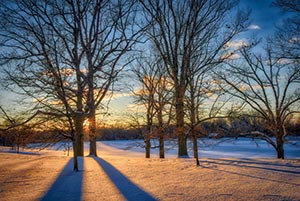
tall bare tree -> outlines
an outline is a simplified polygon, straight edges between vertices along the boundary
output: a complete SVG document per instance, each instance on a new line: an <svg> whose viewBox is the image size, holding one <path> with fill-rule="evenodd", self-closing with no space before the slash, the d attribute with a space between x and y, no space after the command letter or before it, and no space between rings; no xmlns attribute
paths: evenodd
<svg viewBox="0 0 300 201"><path fill-rule="evenodd" d="M133 89L133 92L136 98L138 104L143 104L145 108L146 112L145 111L146 117L146 127L145 142L145 146L146 158L150 158L151 140L153 137L154 119L156 115L155 104L155 94L157 85L155 81L156 79L157 81L158 71L156 67L155 69L155 64L152 59L152 61L148 59L136 59L137 63L136 65L132 70L137 79L137 81L141 87L141 88L137 89Z"/></svg>
<svg viewBox="0 0 300 201"><path fill-rule="evenodd" d="M6 71L10 80L38 103L37 109L46 108L54 112L62 113L72 118L77 138L76 137L77 154L83 156L83 122L89 117L91 147L90 154L97 156L95 136L96 129L95 118L96 110L105 96L109 88L116 78L121 69L125 66L127 61L122 56L131 49L137 38L138 32L134 27L134 2L118 0L114 1L83 1L75 0L61 1L10 0L1 2L1 45L3 49L0 61L8 67ZM120 61L124 62L121 66Z"/></svg>
<svg viewBox="0 0 300 201"><path fill-rule="evenodd" d="M21 92L30 97L37 103L35 109L54 113L57 115L64 115L72 119L76 133L75 145L74 149L79 156L83 156L83 135L84 107L85 101L84 97L85 85L82 74L84 68L81 58L84 52L79 44L79 33L77 25L72 23L77 14L70 7L70 2L64 2L56 1L52 2L44 1L29 1L14 0L1 2L1 45L4 50L1 55L1 62L6 65L6 73L11 84L17 85L21 90Z"/></svg>
<svg viewBox="0 0 300 201"><path fill-rule="evenodd" d="M145 138L146 148L146 157L150 157L150 148L151 146L150 139L157 137L159 141L159 157L164 159L165 155L164 146L164 141L165 127L169 124L170 120L170 114L172 106L171 101L173 98L172 89L173 87L171 83L169 78L165 72L165 69L160 59L155 56L150 56L146 57L144 56L136 60L136 65L132 70L137 78L138 83L138 87L142 87L133 93L137 99L137 103L141 103L145 106L146 110L147 128L148 134Z"/></svg>
<svg viewBox="0 0 300 201"><path fill-rule="evenodd" d="M267 129L272 135L270 136L266 133L258 132L254 133L268 142L276 149L278 158L284 159L284 142L286 134L286 123L294 114L299 113L300 91L299 85L300 81L300 69L298 63L291 63L276 56L272 49L266 48L264 56L252 52L250 47L243 47L240 52L243 62L228 65L231 66L224 69L224 72L217 77L220 79L220 85L225 91L239 99L249 107L245 108L254 110L254 117L262 120L265 124ZM272 136L275 136L276 140L272 140Z"/></svg>
<svg viewBox="0 0 300 201"><path fill-rule="evenodd" d="M248 14L239 13L235 15L231 12L238 1L199 0L175 1L170 0L166 1L160 0L148 0L140 2L142 6L145 19L145 23L151 25L146 34L154 45L157 53L163 61L175 89L176 128L178 137L178 156L187 156L187 136L184 129L184 119L185 114L184 107L184 99L186 91L188 77L192 71L190 69L194 58L198 58L208 65L212 65L215 63L219 63L224 53L222 47L236 35L246 27L245 23L248 18ZM198 67L194 69L195 72L204 67L200 63Z"/></svg>
<svg viewBox="0 0 300 201"><path fill-rule="evenodd" d="M132 61L129 57L125 57L126 53L131 52L134 46L141 36L141 29L138 29L135 23L136 16L135 1L116 0L110 1L94 0L96 1L88 1L84 2L78 1L73 6L74 12L79 14L75 19L75 21L79 31L79 41L80 47L85 51L82 59L86 65L87 73L82 75L87 84L87 107L86 111L89 120L90 142L90 155L97 155L96 150L96 140L95 136L96 128L96 112L103 100L112 85L116 80L120 71Z"/></svg>
<svg viewBox="0 0 300 201"><path fill-rule="evenodd" d="M227 116L222 109L224 109L231 97L226 97L222 91L218 89L217 83L214 79L209 71L212 70L212 67L207 67L193 76L188 79L188 82L185 105L186 103L187 122L186 122L189 132L188 132L193 142L193 147L194 157L196 161L196 165L199 166L200 164L198 150L198 138L205 136L201 128L201 124L208 121L218 118L226 118Z"/></svg>
<svg viewBox="0 0 300 201"><path fill-rule="evenodd" d="M159 140L159 157L161 158L165 158L164 140L166 132L166 127L170 126L170 122L172 119L172 112L173 104L172 106L173 98L173 87L172 83L171 83L168 75L166 74L165 69L161 61L156 66L156 67L159 73L155 81L156 88L155 92L156 96L155 95L154 105L156 113L157 119L157 136Z"/></svg>

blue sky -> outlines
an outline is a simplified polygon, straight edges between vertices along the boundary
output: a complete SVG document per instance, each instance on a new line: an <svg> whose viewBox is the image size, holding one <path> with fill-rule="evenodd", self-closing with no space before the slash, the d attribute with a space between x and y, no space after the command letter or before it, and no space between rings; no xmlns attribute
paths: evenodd
<svg viewBox="0 0 300 201"><path fill-rule="evenodd" d="M253 27L255 29L254 25L257 25L256 29L251 30L253 31L249 31L249 33L253 33L255 36L260 37L266 37L274 33L275 25L279 25L282 20L286 15L278 8L271 5L273 1L274 0L240 0L240 8L249 8L252 10L251 19Z"/></svg>
<svg viewBox="0 0 300 201"><path fill-rule="evenodd" d="M264 38L269 36L273 34L275 29L275 24L279 25L281 21L286 15L278 8L271 6L273 0L240 0L239 8L244 9L249 8L252 10L251 19L251 25L249 31L240 35L240 38L237 38L237 40L242 40L248 37L254 36L258 38ZM110 112L112 116L117 119L124 114L128 113L128 108L132 107L131 103L132 99L128 97L129 93L124 93L125 94L121 95L120 94L111 101L111 107ZM7 92L3 92L0 88L0 105L7 107L14 108L16 104L11 101L14 100L16 96Z"/></svg>
<svg viewBox="0 0 300 201"><path fill-rule="evenodd" d="M236 43L243 40L247 41L247 38L255 37L258 38L265 38L272 35L275 30L276 24L279 25L283 18L287 16L280 9L271 5L273 0L241 0L239 5L240 9L245 9L249 8L252 11L250 19L251 19L251 25L248 31L242 34L235 39ZM131 103L132 99L126 93L122 95L124 96L119 96L111 101L110 108L110 112L114 119L121 119L125 117L120 117L124 114L128 113L128 108L133 108Z"/></svg>

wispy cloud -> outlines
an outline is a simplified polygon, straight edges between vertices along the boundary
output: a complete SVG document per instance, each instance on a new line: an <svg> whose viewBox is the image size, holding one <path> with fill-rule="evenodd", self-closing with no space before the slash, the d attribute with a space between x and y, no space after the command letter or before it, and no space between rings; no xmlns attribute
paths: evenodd
<svg viewBox="0 0 300 201"><path fill-rule="evenodd" d="M258 30L262 28L260 26L255 24L251 24L248 28L252 30Z"/></svg>
<svg viewBox="0 0 300 201"><path fill-rule="evenodd" d="M221 59L231 59L229 60L239 59L240 57L240 55L236 53L227 53L229 54L225 54L221 56Z"/></svg>
<svg viewBox="0 0 300 201"><path fill-rule="evenodd" d="M127 97L131 97L132 95L132 93L128 92L122 92L114 91L116 92L108 91L105 97L104 97L103 101L107 101L116 100ZM97 90L96 92L98 92Z"/></svg>
<svg viewBox="0 0 300 201"><path fill-rule="evenodd" d="M300 42L300 38L298 37L292 37L289 41L289 43L293 43L294 44Z"/></svg>
<svg viewBox="0 0 300 201"><path fill-rule="evenodd" d="M227 43L226 42L226 46L230 48L237 49L242 48L240 47L247 46L248 44L248 43L246 39L240 39L238 40L231 41Z"/></svg>

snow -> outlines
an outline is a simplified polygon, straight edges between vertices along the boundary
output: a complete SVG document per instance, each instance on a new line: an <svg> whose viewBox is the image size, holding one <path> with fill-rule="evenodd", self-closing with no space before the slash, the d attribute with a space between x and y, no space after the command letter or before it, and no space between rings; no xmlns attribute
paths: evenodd
<svg viewBox="0 0 300 201"><path fill-rule="evenodd" d="M38 152L34 149L23 149L21 154L11 153L4 147L0 147L0 200L29 200L168 200L300 200L300 147L289 144L285 146L287 160L281 160L275 159L276 154L273 148L264 142L243 138L237 140L228 138L229 139L208 139L199 142L199 152L201 166L196 168L194 158L177 158L177 150L175 141L166 141L166 159L158 159L158 149L151 149L151 159L144 159L144 149L139 145L143 144L141 140L119 141L109 141L97 142L98 152L99 157L79 157L79 172L73 172L73 159L63 151L49 148ZM88 156L88 143L85 143L86 153ZM191 157L192 155L191 149L188 150ZM294 144L300 143L295 140Z"/></svg>
<svg viewBox="0 0 300 201"><path fill-rule="evenodd" d="M207 139L198 141L199 157L204 158L276 158L276 152L274 148L269 144L263 140L244 138L222 138L220 139ZM143 156L145 151L142 146L144 141L140 140L124 140L122 141L103 141L104 144L118 149L125 150L135 153L135 155L141 152ZM297 138L292 140L285 144L285 155L287 159L290 158L294 159L296 158L300 158L300 139ZM165 141L165 154L167 158L172 158L177 157L177 146L175 141ZM159 157L159 152L158 148L154 149L151 149L151 154L155 157ZM193 157L192 147L192 143L189 140L188 142L189 147L188 154ZM158 141L151 141L154 146L158 146Z"/></svg>

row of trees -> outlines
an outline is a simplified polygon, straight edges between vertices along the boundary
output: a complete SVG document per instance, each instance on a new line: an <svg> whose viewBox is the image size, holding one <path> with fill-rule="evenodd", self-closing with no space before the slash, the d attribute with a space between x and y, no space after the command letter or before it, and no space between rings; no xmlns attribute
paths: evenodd
<svg viewBox="0 0 300 201"><path fill-rule="evenodd" d="M286 134L286 124L300 112L300 93L299 84L300 78L299 55L299 5L284 1L277 1L273 4L295 13L296 17L287 19L284 28L278 30L274 37L269 38L264 44L264 50L258 53L252 50L259 44L255 39L244 43L235 48L231 46L233 39L248 27L249 12L243 12L237 11L236 15L232 14L233 1L222 2L218 1L193 1L179 2L170 1L164 2L158 1L143 1L143 12L146 17L146 22L152 25L146 31L146 35L150 41L151 49L147 59L142 58L137 64L133 72L138 77L137 81L142 85L142 90L135 92L138 102L144 104L146 111L146 117L147 133L145 138L146 146L146 157L150 157L150 137L153 133L154 128L160 142L160 158L164 157L163 145L164 125L168 125L171 120L175 120L178 143L178 157L187 156L186 139L192 137L194 144L194 155L199 166L197 140L201 133L199 126L206 121L218 118L238 118L247 111L247 116L265 125L262 129L258 124L251 132L241 131L242 135L254 135L265 140L275 148L278 158L284 158L284 142Z"/></svg>
<svg viewBox="0 0 300 201"><path fill-rule="evenodd" d="M203 114L199 114L202 99L208 92L204 95L204 88L203 81L209 81L205 76L206 72L210 71L225 60L227 51L224 46L247 27L247 21L249 16L248 12L244 13L240 11L234 12L234 5L238 2L234 1L221 2L216 0L208 1L165 1L156 0L152 1L142 1L142 12L145 17L145 23L149 24L149 28L144 32L149 41L151 49L150 53L155 55L153 60L137 66L135 72L138 76L141 83L145 86L146 92L149 96L146 100L148 130L150 131L155 113L158 121L160 136L160 157L164 157L163 152L163 111L171 114L174 106L174 113L176 128L176 133L178 137L178 156L183 157L187 156L187 137L190 132L194 138L194 150L197 151L197 146L196 133L195 129ZM186 114L189 113L189 130L186 134ZM149 148L149 137L146 137L146 147ZM184 106L188 95L189 102L188 107ZM169 91L173 92L170 98ZM142 96L141 101L146 99ZM194 156L198 157L196 151ZM149 153L145 155L149 158Z"/></svg>
<svg viewBox="0 0 300 201"><path fill-rule="evenodd" d="M96 156L96 111L102 106L104 98L113 92L113 87L123 69L133 63L135 73L144 90L134 92L139 100L146 105L147 125L146 147L151 146L149 142L152 125L157 121L161 149L160 156L164 158L163 145L165 125L175 120L175 132L178 138L178 157L187 156L187 137L192 136L194 143L194 154L198 162L197 143L197 128L199 124L213 118L224 118L230 114L221 113L222 107L228 109L228 102L237 100L241 103L229 110L232 115L242 109L254 109L256 118L263 118L276 138L275 145L279 158L284 158L283 145L285 133L284 124L298 110L299 98L299 24L299 18L288 19L286 24L290 24L288 33L279 30L272 47L267 49L265 54L260 55L253 52L249 43L234 50L229 44L242 32L246 31L249 24L250 11L243 12L236 9L237 0L181 1L145 0L135 1L115 0L109 1L95 0L91 1L69 0L64 1L56 0L50 2L45 0L6 0L0 2L0 38L1 52L0 63L6 76L2 83L6 87L25 95L33 100L33 117L42 117L59 129L64 128L64 135L71 138L74 148L74 169L78 170L76 157L83 155L83 140L84 122L88 120L90 147L90 155ZM299 5L291 5L290 1L278 0L274 4L299 15ZM237 60L233 59L237 54L241 57ZM138 52L143 52L142 56L136 56ZM11 122L11 127L18 124ZM148 148L147 157L150 153ZM272 139L264 136L268 140Z"/></svg>

